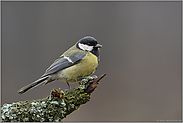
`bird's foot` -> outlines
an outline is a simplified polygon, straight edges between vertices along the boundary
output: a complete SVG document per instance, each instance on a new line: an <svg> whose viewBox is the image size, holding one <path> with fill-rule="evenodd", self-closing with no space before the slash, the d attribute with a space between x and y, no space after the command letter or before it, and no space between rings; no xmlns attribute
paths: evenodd
<svg viewBox="0 0 183 123"><path fill-rule="evenodd" d="M99 78L95 75L90 76L80 77L78 78L82 79L92 79Z"/></svg>

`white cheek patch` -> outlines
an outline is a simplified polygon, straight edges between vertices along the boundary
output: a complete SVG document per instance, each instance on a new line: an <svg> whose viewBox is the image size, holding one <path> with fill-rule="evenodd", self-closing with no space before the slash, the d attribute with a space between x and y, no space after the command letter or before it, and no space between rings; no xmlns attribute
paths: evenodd
<svg viewBox="0 0 183 123"><path fill-rule="evenodd" d="M69 62L73 63L73 61L68 57L64 56L64 58L68 60Z"/></svg>
<svg viewBox="0 0 183 123"><path fill-rule="evenodd" d="M78 46L83 50L92 51L93 50L93 46L89 46L84 44L79 43Z"/></svg>

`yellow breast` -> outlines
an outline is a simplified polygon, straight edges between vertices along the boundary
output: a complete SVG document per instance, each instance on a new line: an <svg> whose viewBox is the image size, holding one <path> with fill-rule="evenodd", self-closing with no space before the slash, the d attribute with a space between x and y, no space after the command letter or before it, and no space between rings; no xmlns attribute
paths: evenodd
<svg viewBox="0 0 183 123"><path fill-rule="evenodd" d="M96 56L89 52L87 52L86 58L85 56L79 63L78 63L62 71L62 74L64 78L63 79L68 82L71 83L76 82L81 80L80 76L81 77L89 76L95 72L98 66L98 58Z"/></svg>

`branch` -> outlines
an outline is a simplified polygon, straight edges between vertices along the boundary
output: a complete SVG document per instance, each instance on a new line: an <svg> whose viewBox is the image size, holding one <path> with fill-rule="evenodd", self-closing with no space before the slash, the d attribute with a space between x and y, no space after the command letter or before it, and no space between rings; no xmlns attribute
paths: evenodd
<svg viewBox="0 0 183 123"><path fill-rule="evenodd" d="M79 106L88 102L90 98L91 93L93 92L99 83L99 81L107 74L103 74L102 76L97 78L89 77L86 78L81 81L79 86L71 90L64 92L59 88L59 90L53 89L48 97L42 99L30 101L22 101L10 104L4 104L2 108L1 109L1 122L33 122L37 121L42 122L58 122L60 121L68 115L79 108Z"/></svg>

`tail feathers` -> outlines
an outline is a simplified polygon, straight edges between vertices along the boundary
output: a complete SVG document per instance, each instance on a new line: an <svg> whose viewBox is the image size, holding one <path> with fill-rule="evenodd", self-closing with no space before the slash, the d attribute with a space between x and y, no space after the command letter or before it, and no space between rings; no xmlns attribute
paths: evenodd
<svg viewBox="0 0 183 123"><path fill-rule="evenodd" d="M43 77L42 77L34 82L26 86L21 88L21 89L18 90L18 94L22 94L29 90L34 88L43 83L44 83L44 81L49 77L47 76Z"/></svg>

